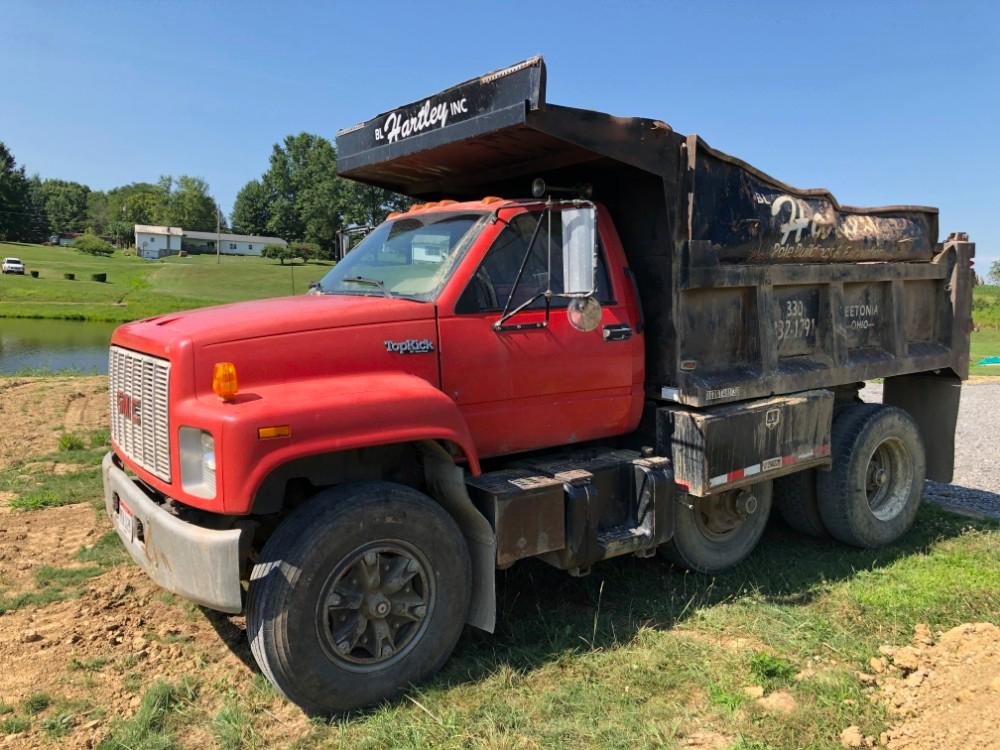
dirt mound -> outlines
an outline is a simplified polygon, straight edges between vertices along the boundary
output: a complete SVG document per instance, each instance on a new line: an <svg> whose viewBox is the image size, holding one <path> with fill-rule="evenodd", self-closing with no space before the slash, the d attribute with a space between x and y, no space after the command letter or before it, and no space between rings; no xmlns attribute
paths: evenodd
<svg viewBox="0 0 1000 750"><path fill-rule="evenodd" d="M1000 628L990 623L962 624L933 638L927 626L918 625L911 645L896 648L882 647L883 658L873 658L871 664L874 675L860 675L863 681L873 682L881 686L876 699L884 701L891 715L898 717L898 722L878 739L878 744L894 750L939 750L943 748L969 750L994 750L1000 747ZM844 746L857 747L874 743L871 738L863 740L848 728L842 738Z"/></svg>

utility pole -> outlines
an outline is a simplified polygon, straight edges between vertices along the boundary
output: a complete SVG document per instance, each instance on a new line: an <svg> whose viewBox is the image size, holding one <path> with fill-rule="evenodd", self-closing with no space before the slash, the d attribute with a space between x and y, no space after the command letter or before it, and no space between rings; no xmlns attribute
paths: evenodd
<svg viewBox="0 0 1000 750"><path fill-rule="evenodd" d="M220 210L217 204L216 208L217 228L217 264L221 262L221 214Z"/></svg>

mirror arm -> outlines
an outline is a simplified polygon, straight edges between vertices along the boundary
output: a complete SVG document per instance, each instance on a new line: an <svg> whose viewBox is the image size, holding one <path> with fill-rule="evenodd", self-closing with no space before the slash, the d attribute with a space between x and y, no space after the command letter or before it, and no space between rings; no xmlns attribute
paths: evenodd
<svg viewBox="0 0 1000 750"><path fill-rule="evenodd" d="M540 292L518 306L513 310L505 314L494 323L492 327L496 331L527 328L539 328L548 326L550 301L545 292ZM541 297L546 297L546 317L545 322L511 326L504 326L503 324L518 313L527 308Z"/></svg>
<svg viewBox="0 0 1000 750"><path fill-rule="evenodd" d="M542 223L540 216L527 247L510 293L506 302L500 319L496 325L499 325L521 309L522 306L518 308L512 313L508 314L511 302L516 292L521 280ZM532 300L537 299L537 294Z"/></svg>

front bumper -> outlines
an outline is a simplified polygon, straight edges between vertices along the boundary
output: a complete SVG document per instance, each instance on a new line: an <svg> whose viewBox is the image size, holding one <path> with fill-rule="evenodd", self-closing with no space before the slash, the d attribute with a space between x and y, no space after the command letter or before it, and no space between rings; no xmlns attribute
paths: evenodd
<svg viewBox="0 0 1000 750"><path fill-rule="evenodd" d="M113 461L113 453L109 452L102 461L102 471L106 511L123 544L135 562L162 588L209 608L228 613L242 612L241 560L249 546L252 530L248 528L212 529L181 519L158 504ZM131 513L131 523L122 521L122 502Z"/></svg>

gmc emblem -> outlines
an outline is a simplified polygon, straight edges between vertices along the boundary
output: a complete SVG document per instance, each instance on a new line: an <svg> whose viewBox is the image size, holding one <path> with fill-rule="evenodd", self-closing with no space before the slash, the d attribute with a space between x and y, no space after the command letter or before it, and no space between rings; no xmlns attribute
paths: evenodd
<svg viewBox="0 0 1000 750"><path fill-rule="evenodd" d="M141 426L141 401L119 390L116 394L117 407L117 411L119 415L123 416L137 426Z"/></svg>

